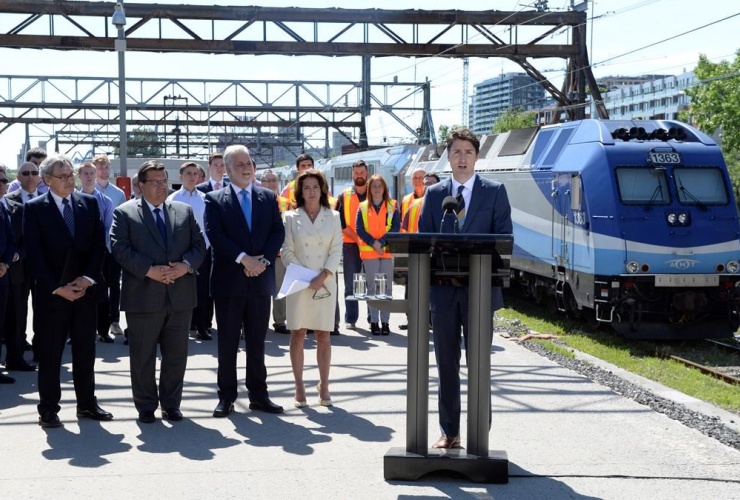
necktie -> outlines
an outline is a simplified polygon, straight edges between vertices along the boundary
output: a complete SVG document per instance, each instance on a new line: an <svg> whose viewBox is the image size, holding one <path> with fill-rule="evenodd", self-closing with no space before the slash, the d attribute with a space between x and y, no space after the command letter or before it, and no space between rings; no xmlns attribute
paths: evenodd
<svg viewBox="0 0 740 500"><path fill-rule="evenodd" d="M155 208L154 211L155 220L160 234L164 243L166 249L167 247L167 235L165 223L162 217L160 216L161 210L160 208Z"/></svg>
<svg viewBox="0 0 740 500"><path fill-rule="evenodd" d="M221 185L218 181L214 186L214 190L219 190L221 187Z"/></svg>
<svg viewBox="0 0 740 500"><path fill-rule="evenodd" d="M31 193L28 195L27 202L33 199L34 197L33 193Z"/></svg>
<svg viewBox="0 0 740 500"><path fill-rule="evenodd" d="M463 228L466 211L465 202L463 195L464 185L459 185L456 198L458 203L457 208L457 215L459 228Z"/></svg>
<svg viewBox="0 0 740 500"><path fill-rule="evenodd" d="M251 230L251 200L249 199L248 190L242 190L241 195L242 193L241 206L242 210L249 229Z"/></svg>
<svg viewBox="0 0 740 500"><path fill-rule="evenodd" d="M69 201L66 197L62 200L63 206L63 218L68 228L70 234L74 239L75 231L75 224L74 220L73 211Z"/></svg>

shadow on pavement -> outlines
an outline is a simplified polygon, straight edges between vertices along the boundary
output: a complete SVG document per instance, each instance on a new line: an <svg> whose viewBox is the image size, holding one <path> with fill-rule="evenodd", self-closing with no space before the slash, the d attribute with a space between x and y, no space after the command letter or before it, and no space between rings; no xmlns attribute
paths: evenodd
<svg viewBox="0 0 740 500"><path fill-rule="evenodd" d="M296 455L309 455L314 453L313 445L331 441L331 436L316 434L306 427L288 422L279 416L261 413L238 413L234 412L230 417L237 433L245 437L245 444L257 447L279 447L288 453Z"/></svg>
<svg viewBox="0 0 740 500"><path fill-rule="evenodd" d="M351 436L360 441L367 442L387 442L391 440L394 430L388 427L380 426L376 425L369 420L359 416L350 413L343 409L336 406L328 407L328 413L323 412L319 412L309 407L303 410L307 415L309 420L322 426L316 431L328 434L342 434Z"/></svg>
<svg viewBox="0 0 740 500"><path fill-rule="evenodd" d="M201 426L186 417L182 421L165 424L162 419L150 424L146 424L136 421L141 433L137 438L144 443L137 447L140 451L150 453L170 453L175 452L190 460L202 461L214 459L215 453L211 450L231 447L240 444L238 440L224 437L219 431Z"/></svg>
<svg viewBox="0 0 740 500"><path fill-rule="evenodd" d="M69 459L69 465L86 468L95 468L111 463L105 456L129 451L132 447L130 444L122 442L125 436L124 434L112 434L105 428L105 424L90 420L81 420L79 424L80 433L76 434L63 427L42 429L47 433L47 442L50 448L41 453L48 460L62 460Z"/></svg>

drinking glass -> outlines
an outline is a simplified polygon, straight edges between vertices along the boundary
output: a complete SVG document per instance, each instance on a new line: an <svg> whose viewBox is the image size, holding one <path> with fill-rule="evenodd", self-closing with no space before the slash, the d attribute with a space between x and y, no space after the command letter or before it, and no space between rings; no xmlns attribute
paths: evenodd
<svg viewBox="0 0 740 500"><path fill-rule="evenodd" d="M366 277L364 273L355 273L353 277L353 294L355 298L360 299L364 299L367 295L367 284Z"/></svg>
<svg viewBox="0 0 740 500"><path fill-rule="evenodd" d="M375 285L375 297L379 299L386 299L387 297L386 293L387 279L386 274L382 273L379 273L375 275L374 283Z"/></svg>

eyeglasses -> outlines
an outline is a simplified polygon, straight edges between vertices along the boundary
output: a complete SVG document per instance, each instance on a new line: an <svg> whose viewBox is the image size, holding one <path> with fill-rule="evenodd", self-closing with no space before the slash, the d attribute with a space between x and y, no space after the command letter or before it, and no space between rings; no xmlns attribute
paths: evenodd
<svg viewBox="0 0 740 500"><path fill-rule="evenodd" d="M325 285L322 285L322 289L318 290L315 291L312 298L316 300L319 300L331 296L331 292L327 289Z"/></svg>
<svg viewBox="0 0 740 500"><path fill-rule="evenodd" d="M5 178L1 178L3 179L0 179L0 184L8 184L9 182L9 180Z"/></svg>
<svg viewBox="0 0 740 500"><path fill-rule="evenodd" d="M27 177L31 175L34 176L38 176L40 172L36 171L23 171L25 172L21 172L20 175Z"/></svg>
<svg viewBox="0 0 740 500"><path fill-rule="evenodd" d="M147 181L142 181L148 183L155 187L163 187L167 186L169 181L167 180L145 180Z"/></svg>
<svg viewBox="0 0 740 500"><path fill-rule="evenodd" d="M63 175L59 176L55 175L50 175L50 176L58 179L63 182L68 182L69 180L73 180L78 176L74 173L72 173L68 175Z"/></svg>

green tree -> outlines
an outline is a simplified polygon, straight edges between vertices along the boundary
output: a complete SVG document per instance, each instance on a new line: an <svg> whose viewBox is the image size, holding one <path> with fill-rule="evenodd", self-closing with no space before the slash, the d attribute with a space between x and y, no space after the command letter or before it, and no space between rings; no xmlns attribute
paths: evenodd
<svg viewBox="0 0 740 500"><path fill-rule="evenodd" d="M452 130L464 127L461 125L457 125L450 126L444 125L440 125L438 129L439 138L439 142L442 144L446 143L448 134Z"/></svg>
<svg viewBox="0 0 740 500"><path fill-rule="evenodd" d="M687 89L686 93L691 99L691 108L680 113L679 118L683 121L694 123L699 129L707 133L712 134L719 130L721 134L721 145L733 184L736 190L740 187L740 49L735 53L735 60L731 62L727 61L716 63L711 62L704 54L700 55L699 61L694 73L699 83Z"/></svg>
<svg viewBox="0 0 740 500"><path fill-rule="evenodd" d="M496 121L491 130L494 133L498 134L510 131L516 129L527 128L536 126L536 112L526 112L521 108L517 109L510 109L503 113Z"/></svg>
<svg viewBox="0 0 740 500"><path fill-rule="evenodd" d="M158 157L162 156L164 151L161 143L162 139L157 132L150 128L142 127L133 131L127 133L127 140L128 156L133 157L139 155L145 158ZM115 148L115 155L118 156L119 148Z"/></svg>

